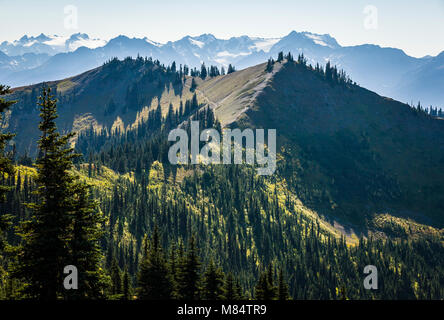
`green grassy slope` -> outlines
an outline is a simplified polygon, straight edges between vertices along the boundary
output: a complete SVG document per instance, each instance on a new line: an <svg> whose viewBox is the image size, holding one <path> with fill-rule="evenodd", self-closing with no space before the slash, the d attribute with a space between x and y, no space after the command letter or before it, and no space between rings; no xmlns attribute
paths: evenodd
<svg viewBox="0 0 444 320"><path fill-rule="evenodd" d="M18 150L22 152L26 151L34 156L38 130L39 112L37 104L37 98L43 86L51 87L58 100L58 114L57 125L61 131L82 131L93 126L96 130L104 128L110 129L119 127L121 131L134 125L146 115L147 111L161 104L163 112L166 113L170 102L179 103L180 98L189 98L193 95L182 82L177 80L173 72L167 72L164 66L140 58L135 60L127 59L122 61L114 60L100 67L68 79L38 84L26 87L16 88L10 98L18 101L12 108L11 115L3 122L3 127L17 134L14 140Z"/></svg>

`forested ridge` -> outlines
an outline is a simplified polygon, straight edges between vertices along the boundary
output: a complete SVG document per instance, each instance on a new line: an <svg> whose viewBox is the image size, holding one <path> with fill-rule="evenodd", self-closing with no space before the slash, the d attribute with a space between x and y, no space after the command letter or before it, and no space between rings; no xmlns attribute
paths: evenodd
<svg viewBox="0 0 444 320"><path fill-rule="evenodd" d="M1 205L3 235L0 250L0 297L4 299L36 298L49 299L306 299L442 299L444 295L444 256L442 232L434 228L418 237L362 237L353 243L330 228L328 224L303 205L292 180L283 174L291 168L285 155L278 162L278 175L268 177L258 176L251 165L171 165L168 161L168 132L179 125L188 130L190 120L199 120L201 128L221 128L214 112L194 94L163 114L160 105L150 110L147 117L131 130L119 131L87 129L78 135L75 150L84 156L76 157L67 146L70 136L58 136L55 124L56 104L49 89L42 92L40 129L42 133L37 161L25 156L12 158L16 169L2 168L5 200ZM77 264L71 261L78 261L80 271L88 272L89 278L82 278L78 292L68 293L59 285L64 265ZM60 255L47 257L53 267L35 264L31 253L44 245L35 234L60 240ZM346 76L328 65L326 73L318 67L312 69L317 75L330 75L324 80L346 86L355 86ZM374 265L378 268L379 290L365 290L363 286L365 265ZM170 77L178 86L186 77L175 66L168 66L164 72L179 75ZM139 90L135 85L128 89L126 110L139 103L132 100ZM205 78L207 70L204 66L201 71L192 70L192 76ZM45 221L52 217L61 222L51 229ZM306 64L302 55L295 62L290 54L285 58L292 63ZM217 77L222 73L211 67L207 76ZM105 116L117 111L111 102ZM388 224L386 233L401 234ZM160 63L144 61L157 69L161 68ZM265 69L269 72L275 62L270 60ZM118 69L119 60L108 63ZM51 278L51 286L40 282ZM278 63L285 57L280 55Z"/></svg>

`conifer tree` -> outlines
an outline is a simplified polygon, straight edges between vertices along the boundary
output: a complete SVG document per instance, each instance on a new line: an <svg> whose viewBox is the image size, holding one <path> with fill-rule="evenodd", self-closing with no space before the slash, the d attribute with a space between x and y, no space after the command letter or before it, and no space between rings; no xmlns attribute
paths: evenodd
<svg viewBox="0 0 444 320"><path fill-rule="evenodd" d="M227 73L228 74L232 73L236 71L235 67L233 65L229 64L228 68Z"/></svg>
<svg viewBox="0 0 444 320"><path fill-rule="evenodd" d="M111 274L111 284L112 282L111 291L112 295L119 298L122 293L122 274L116 258L114 257L112 262L111 264L111 268L110 272Z"/></svg>
<svg viewBox="0 0 444 320"><path fill-rule="evenodd" d="M22 224L21 229L22 243L18 249L18 259L14 274L17 278L25 280L24 293L29 297L50 300L57 299L61 293L63 281L63 270L66 265L70 265L68 245L70 232L73 192L71 188L75 179L69 172L72 166L72 149L65 147L73 134L61 136L57 131L55 121L57 117L56 108L56 102L49 88L44 90L39 100L41 122L39 126L41 137L38 144L40 157L37 161L38 175L36 181L39 186L38 190L39 202L31 205L34 210L34 215L31 220Z"/></svg>
<svg viewBox="0 0 444 320"><path fill-rule="evenodd" d="M259 277L258 283L256 284L255 289L255 299L258 300L267 300L268 294L268 284L266 275L263 273L261 273Z"/></svg>
<svg viewBox="0 0 444 320"><path fill-rule="evenodd" d="M181 257L180 257L175 245L173 243L170 250L169 263L168 268L169 266L169 272L171 276L172 286L172 294L175 299L179 296L178 291L178 283L180 279L180 266L181 260L180 262Z"/></svg>
<svg viewBox="0 0 444 320"><path fill-rule="evenodd" d="M266 273L264 272L260 274L258 283L257 284L255 288L255 298L258 300L272 300L276 299L276 288L274 285L272 268L271 264L270 264Z"/></svg>
<svg viewBox="0 0 444 320"><path fill-rule="evenodd" d="M288 55L286 57L289 62L293 62L294 60L293 56L292 56L291 52L288 52Z"/></svg>
<svg viewBox="0 0 444 320"><path fill-rule="evenodd" d="M235 284L235 293L238 300L242 300L245 299L244 296L242 288L238 279Z"/></svg>
<svg viewBox="0 0 444 320"><path fill-rule="evenodd" d="M131 291L132 293L131 281L127 266L125 269L123 279L123 300L131 300Z"/></svg>
<svg viewBox="0 0 444 320"><path fill-rule="evenodd" d="M201 284L200 269L201 265L196 244L196 240L194 234L190 239L187 251L182 263L180 275L179 290L179 295L181 299L190 300L197 300L200 298Z"/></svg>
<svg viewBox="0 0 444 320"><path fill-rule="evenodd" d="M304 55L303 53L302 53L298 55L298 62L297 60L298 64L299 64L303 66L306 66L307 62L307 60Z"/></svg>
<svg viewBox="0 0 444 320"><path fill-rule="evenodd" d="M102 266L104 258L99 243L103 233L100 229L100 225L103 221L103 218L97 210L97 203L90 200L89 186L82 182L78 182L73 186L74 198L72 236L69 242L70 254L70 260L73 265L77 267L79 276L78 290L71 292L73 297L77 299L90 299L103 298L107 281Z"/></svg>
<svg viewBox="0 0 444 320"><path fill-rule="evenodd" d="M138 285L139 286L138 293L138 298L144 300L163 300L172 298L173 288L172 283L167 265L160 242L160 237L158 229L156 225L150 243L145 238L145 250L143 259L140 266Z"/></svg>
<svg viewBox="0 0 444 320"><path fill-rule="evenodd" d="M285 281L282 269L281 268L279 272L278 285L278 300L288 300L289 298L288 286L286 282Z"/></svg>
<svg viewBox="0 0 444 320"><path fill-rule="evenodd" d="M200 76L203 80L207 77L207 69L204 62L203 64L202 62Z"/></svg>
<svg viewBox="0 0 444 320"><path fill-rule="evenodd" d="M329 60L326 64L325 71L325 76L327 81L332 82L333 76L332 71L333 73L330 62Z"/></svg>
<svg viewBox="0 0 444 320"><path fill-rule="evenodd" d="M273 63L271 58L270 58L267 63L266 70L266 71L270 73L271 71L272 73L273 67Z"/></svg>
<svg viewBox="0 0 444 320"><path fill-rule="evenodd" d="M37 160L37 178L36 176L38 202L29 204L34 213L30 220L21 224L20 231L22 242L15 250L17 254L17 258L11 272L14 277L24 281L23 291L26 297L50 300L68 296L63 286L64 266L76 264L80 273L79 290L75 295L82 297L95 298L100 296L99 267L100 253L97 243L99 235L97 227L98 217L93 212L94 205L89 200L86 186L78 182L78 178L72 174L73 159L79 155L73 154L73 149L68 147L68 142L75 134L59 135L55 121L57 117L56 101L51 93L51 88L43 89L42 95L39 100L41 122L39 126L41 136L38 144L40 156Z"/></svg>
<svg viewBox="0 0 444 320"><path fill-rule="evenodd" d="M232 273L230 272L229 272L226 278L224 286L225 296L226 299L229 300L237 300L240 298L239 297L236 290L236 285L235 280Z"/></svg>
<svg viewBox="0 0 444 320"><path fill-rule="evenodd" d="M224 282L224 275L221 269L216 267L212 259L211 259L204 274L204 278L203 283L204 281L203 292L204 298L210 300L221 300L225 298L225 290L223 286Z"/></svg>

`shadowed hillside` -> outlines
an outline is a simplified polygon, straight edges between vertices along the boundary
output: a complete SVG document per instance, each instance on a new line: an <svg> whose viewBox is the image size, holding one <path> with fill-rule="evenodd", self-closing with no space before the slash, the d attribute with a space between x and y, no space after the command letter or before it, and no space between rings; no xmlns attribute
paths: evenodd
<svg viewBox="0 0 444 320"><path fill-rule="evenodd" d="M290 62L284 65L258 97L254 104L239 117L236 125L247 127L277 128L277 140L284 157L279 172L290 180L290 184L306 202L322 212L340 214L352 221L359 222L368 214L386 212L413 217L427 223L434 223L442 226L444 222L443 190L444 172L444 122L426 115L399 102L383 97L353 84L342 84L327 80L324 73L319 73L302 64Z"/></svg>

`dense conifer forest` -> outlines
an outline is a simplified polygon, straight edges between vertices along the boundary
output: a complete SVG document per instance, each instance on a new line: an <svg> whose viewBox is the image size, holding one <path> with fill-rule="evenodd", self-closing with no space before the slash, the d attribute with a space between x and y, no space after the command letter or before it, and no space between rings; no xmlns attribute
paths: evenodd
<svg viewBox="0 0 444 320"><path fill-rule="evenodd" d="M411 238L411 227L385 223L386 234L369 233L353 239L332 230L324 220L301 205L297 182L284 174L295 166L284 154L278 164L277 175L258 176L253 165L171 165L168 160L168 132L178 126L190 131L190 121L199 121L200 127L221 129L221 124L209 104L199 100L195 91L198 86L196 81L224 76L238 71L231 64L226 71L213 66L190 70L187 66L162 66L160 62L140 58L121 61L112 60L105 64L109 78L131 66L143 69L143 76L128 86L121 106L111 99L102 114L105 118L116 113L119 108L132 112L168 84L180 90L191 76L192 98L180 100L179 106L170 105L167 112L163 112L160 104L133 128L126 130L104 128L97 130L91 127L78 134L73 145L74 134L60 134L56 124L58 108L77 96L58 96L57 90L48 86L40 91L32 90L29 95L39 96L40 134L37 157L16 153L5 144L13 137L7 133L0 136L2 186L0 190L3 200L0 206L0 299L141 299L231 300L248 299L270 300L305 299L444 299L444 253L442 232L437 229ZM295 60L291 54L280 53L276 61L270 59L264 69L271 74L274 64L286 62L307 69L330 85L352 90L356 85L345 73L329 63L325 66L308 66L302 54ZM63 268L67 265L75 265L79 271L79 290L63 290ZM368 264L378 267L379 290L366 290L363 285L364 269ZM424 117L438 116L434 108L427 112L419 105L411 110ZM14 101L2 99L0 111L4 112L13 105ZM8 94L8 88L0 86L1 96ZM143 89L148 82L151 91Z"/></svg>

